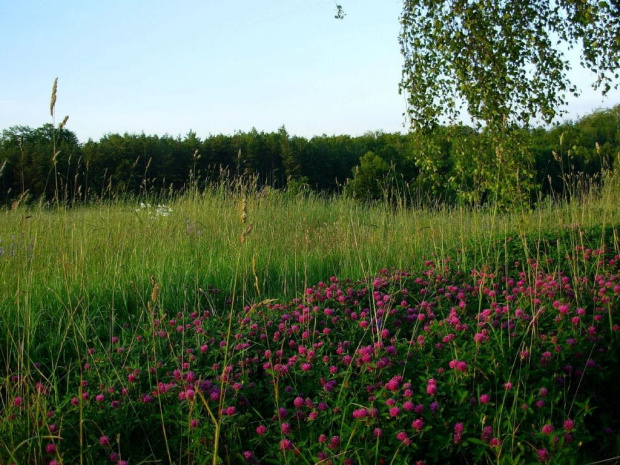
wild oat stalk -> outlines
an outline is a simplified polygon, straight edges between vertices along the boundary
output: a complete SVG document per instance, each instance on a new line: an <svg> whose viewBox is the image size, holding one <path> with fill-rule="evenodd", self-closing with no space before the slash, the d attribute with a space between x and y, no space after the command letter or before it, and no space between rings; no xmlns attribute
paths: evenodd
<svg viewBox="0 0 620 465"><path fill-rule="evenodd" d="M57 131L53 129L52 139L53 151L52 161L54 168L55 196L57 207L60 208L60 199L58 183L58 177L57 158L60 153L57 149L57 139L59 134L65 126L68 120L69 116L65 116L62 122L58 126ZM58 77L56 77L54 81L50 103L50 114L52 118L53 127L55 127L55 107L57 99L57 89Z"/></svg>
<svg viewBox="0 0 620 465"><path fill-rule="evenodd" d="M50 104L50 114L54 119L55 108L57 93L57 87L58 77L56 77L53 86Z"/></svg>

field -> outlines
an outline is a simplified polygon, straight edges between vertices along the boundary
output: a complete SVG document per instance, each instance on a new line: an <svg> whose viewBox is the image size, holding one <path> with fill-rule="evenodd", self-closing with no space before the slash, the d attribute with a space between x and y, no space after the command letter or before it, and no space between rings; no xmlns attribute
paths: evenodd
<svg viewBox="0 0 620 465"><path fill-rule="evenodd" d="M0 212L0 464L64 464L371 463L618 463L620 452L620 403L613 388L619 383L620 228L620 180L609 172L601 189L575 193L570 201L544 203L531 210L503 212L493 207L414 209L397 203L364 205L345 198L263 189L232 183L167 199L103 202L89 206L18 205Z"/></svg>

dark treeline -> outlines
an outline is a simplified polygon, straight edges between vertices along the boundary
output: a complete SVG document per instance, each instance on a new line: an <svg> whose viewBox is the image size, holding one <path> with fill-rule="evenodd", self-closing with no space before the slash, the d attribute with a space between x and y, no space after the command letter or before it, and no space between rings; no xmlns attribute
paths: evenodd
<svg viewBox="0 0 620 465"><path fill-rule="evenodd" d="M36 129L19 126L2 131L0 142L0 201L5 204L19 200L85 202L114 196L157 195L169 192L177 193L192 187L200 189L236 176L251 176L259 185L288 190L310 189L320 192L342 192L364 200L373 200L396 194L419 204L439 202L481 204L492 198L506 204L524 200L532 202L547 195L565 196L579 179L596 179L619 163L620 141L620 105L611 109L598 111L579 120L548 129L508 129L504 138L464 126L439 127L428 133L396 134L377 132L354 137L344 135L307 138L289 135L284 127L275 132L238 132L232 135L212 135L201 141L193 131L184 137L156 136L141 134L109 134L98 140L80 144L75 134L69 130L48 124Z"/></svg>

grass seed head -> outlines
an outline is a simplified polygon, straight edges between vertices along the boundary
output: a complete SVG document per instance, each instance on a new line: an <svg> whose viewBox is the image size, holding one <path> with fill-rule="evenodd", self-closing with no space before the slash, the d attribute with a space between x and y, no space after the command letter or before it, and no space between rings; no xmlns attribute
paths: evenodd
<svg viewBox="0 0 620 465"><path fill-rule="evenodd" d="M246 236L250 234L253 228L253 224L251 222L246 228L241 235L241 236L240 240L242 244L246 242Z"/></svg>
<svg viewBox="0 0 620 465"><path fill-rule="evenodd" d="M59 131L63 129L67 123L69 116L65 116L63 120L59 125L58 130L59 128Z"/></svg>
<svg viewBox="0 0 620 465"><path fill-rule="evenodd" d="M57 91L57 87L58 77L56 77L53 86L50 104L50 115L53 116L56 102Z"/></svg>
<svg viewBox="0 0 620 465"><path fill-rule="evenodd" d="M247 200L245 196L242 198L241 211L241 220L244 225L247 221L248 214L247 211Z"/></svg>

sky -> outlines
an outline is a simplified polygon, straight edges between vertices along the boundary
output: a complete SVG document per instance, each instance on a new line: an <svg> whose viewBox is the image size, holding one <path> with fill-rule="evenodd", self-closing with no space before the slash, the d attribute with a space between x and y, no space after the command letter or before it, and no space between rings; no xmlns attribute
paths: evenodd
<svg viewBox="0 0 620 465"><path fill-rule="evenodd" d="M0 130L19 125L34 127L53 122L48 109L53 81L58 76L56 124L69 115L67 128L75 133L80 141L97 140L108 133L184 136L192 130L200 137L252 130L271 132L284 125L290 135L306 136L346 134L356 136L369 131L406 132L405 99L398 91L402 62L398 41L401 0L338 0L346 14L344 20L335 19L335 0L161 0L92 0L0 1ZM579 99L570 99L567 118L574 120L599 108L608 108L620 103L620 91L614 91L605 99L588 87L585 72L573 76L583 91Z"/></svg>

